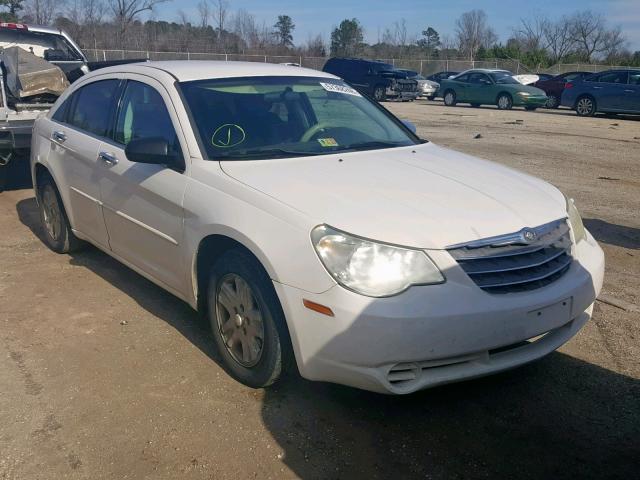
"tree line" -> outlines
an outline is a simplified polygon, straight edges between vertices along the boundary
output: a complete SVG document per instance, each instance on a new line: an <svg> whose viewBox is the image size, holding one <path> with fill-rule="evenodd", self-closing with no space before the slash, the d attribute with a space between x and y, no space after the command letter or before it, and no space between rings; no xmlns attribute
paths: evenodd
<svg viewBox="0 0 640 480"><path fill-rule="evenodd" d="M587 10L556 18L541 14L519 19L505 43L500 42L485 12L477 9L462 13L453 23L451 33L441 34L428 24L421 32L409 32L406 21L401 19L377 33L376 42L366 43L364 28L357 18L345 19L333 28L327 42L321 35L309 35L305 42L293 43L295 24L290 15L282 14L269 21L259 20L244 8L232 12L230 0L199 0L195 17L179 10L174 21L157 20L154 7L172 0L0 0L0 20L59 26L66 30L84 48L275 55L331 56L365 56L371 58L411 58L479 60L500 58L517 60L533 68L545 68L557 63L589 63L600 62L619 65L640 65L640 51L630 52L626 39L619 26L610 26L602 14ZM148 20L140 21L141 14L147 14Z"/></svg>

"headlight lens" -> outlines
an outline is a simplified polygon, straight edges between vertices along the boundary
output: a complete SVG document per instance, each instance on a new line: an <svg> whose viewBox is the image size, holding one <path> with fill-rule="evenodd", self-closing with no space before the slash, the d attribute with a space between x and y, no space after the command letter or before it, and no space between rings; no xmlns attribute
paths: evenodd
<svg viewBox="0 0 640 480"><path fill-rule="evenodd" d="M320 259L327 270L342 286L361 294L374 297L388 296L400 293L413 285L444 283L444 277L424 251L408 249L370 241L353 236L321 224L311 232L312 243Z"/></svg>
<svg viewBox="0 0 640 480"><path fill-rule="evenodd" d="M580 215L575 205L574 200L565 196L567 205L567 212L569 220L570 225L573 232L574 240L576 244L582 240L586 238L586 232Z"/></svg>
<svg viewBox="0 0 640 480"><path fill-rule="evenodd" d="M526 97L531 95L531 93L522 91L521 92L517 92L518 95Z"/></svg>

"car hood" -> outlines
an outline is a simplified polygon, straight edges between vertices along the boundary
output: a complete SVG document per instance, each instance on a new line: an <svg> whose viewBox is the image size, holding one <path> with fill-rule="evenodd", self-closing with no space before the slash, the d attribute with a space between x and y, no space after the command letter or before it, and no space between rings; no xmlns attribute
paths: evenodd
<svg viewBox="0 0 640 480"><path fill-rule="evenodd" d="M527 92L533 95L547 95L542 89L535 87L531 85L509 84L502 84L501 87L506 87L510 90L517 92Z"/></svg>
<svg viewBox="0 0 640 480"><path fill-rule="evenodd" d="M306 214L314 224L324 223L356 235L400 245L440 250L454 244L518 231L525 227L533 227L567 216L564 196L554 187L543 181L500 165L427 143L419 146L288 159L220 162L223 171L233 178Z"/></svg>
<svg viewBox="0 0 640 480"><path fill-rule="evenodd" d="M529 85L535 83L541 78L537 75L533 74L521 74L519 75L513 75L513 78L519 82L525 85Z"/></svg>

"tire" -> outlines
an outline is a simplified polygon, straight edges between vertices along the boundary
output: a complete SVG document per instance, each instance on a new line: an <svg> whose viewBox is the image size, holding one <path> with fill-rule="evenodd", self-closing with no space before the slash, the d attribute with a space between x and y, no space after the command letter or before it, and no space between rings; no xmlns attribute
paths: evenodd
<svg viewBox="0 0 640 480"><path fill-rule="evenodd" d="M549 95L547 99L547 101L545 105L545 108L550 109L557 109L559 106L559 100L557 96L553 95Z"/></svg>
<svg viewBox="0 0 640 480"><path fill-rule="evenodd" d="M74 235L58 190L52 178L47 176L38 187L38 204L41 222L43 229L45 242L50 249L57 253L63 254L75 251L82 247L84 243Z"/></svg>
<svg viewBox="0 0 640 480"><path fill-rule="evenodd" d="M513 103L512 97L507 93L503 93L498 96L496 103L499 110L508 110L512 109Z"/></svg>
<svg viewBox="0 0 640 480"><path fill-rule="evenodd" d="M373 95L374 99L379 102L382 102L386 100L386 88L383 86L379 85L374 88Z"/></svg>
<svg viewBox="0 0 640 480"><path fill-rule="evenodd" d="M445 105L448 106L455 106L457 102L456 99L456 95L454 90L448 90L444 93L443 100Z"/></svg>
<svg viewBox="0 0 640 480"><path fill-rule="evenodd" d="M430 101L434 101L436 97L435 95L431 95L433 96L429 96L426 98Z"/></svg>
<svg viewBox="0 0 640 480"><path fill-rule="evenodd" d="M590 96L582 96L577 99L575 106L575 110L578 116L585 117L590 117L594 116L597 110L597 106L596 102L594 98Z"/></svg>
<svg viewBox="0 0 640 480"><path fill-rule="evenodd" d="M289 365L289 358L292 358L289 336L283 312L272 283L263 267L252 255L241 249L233 249L222 255L211 268L207 295L209 320L215 342L223 362L224 369L238 381L252 388L261 388L269 386L278 380L285 365Z"/></svg>
<svg viewBox="0 0 640 480"><path fill-rule="evenodd" d="M534 111L539 107L533 106L525 106L525 110L530 111Z"/></svg>
<svg viewBox="0 0 640 480"><path fill-rule="evenodd" d="M480 106L480 104L474 103L473 103L469 105L473 108L479 108Z"/></svg>

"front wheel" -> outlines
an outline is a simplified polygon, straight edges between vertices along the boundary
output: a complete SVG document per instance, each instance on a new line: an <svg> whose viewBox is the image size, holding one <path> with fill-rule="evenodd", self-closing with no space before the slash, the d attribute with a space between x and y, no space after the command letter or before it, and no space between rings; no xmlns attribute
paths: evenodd
<svg viewBox="0 0 640 480"><path fill-rule="evenodd" d="M386 90L384 86L376 86L373 93L374 99L379 102L385 101L386 99Z"/></svg>
<svg viewBox="0 0 640 480"><path fill-rule="evenodd" d="M575 106L576 113L580 116L584 117L588 117L593 116L596 112L596 104L594 99L588 96L580 97L576 103L576 108Z"/></svg>
<svg viewBox="0 0 640 480"><path fill-rule="evenodd" d="M535 106L525 106L525 110L530 111L534 111L538 108Z"/></svg>
<svg viewBox="0 0 640 480"><path fill-rule="evenodd" d="M280 377L283 364L283 338L286 338L286 325L283 312L269 277L257 260L245 251L238 249L226 253L217 260L211 270L208 289L208 313L214 339L227 372L240 382L252 388L261 388L271 385Z"/></svg>
<svg viewBox="0 0 640 480"><path fill-rule="evenodd" d="M444 100L444 104L447 106L455 106L456 104L456 95L454 91L452 90L447 90L449 91L445 92L443 100Z"/></svg>
<svg viewBox="0 0 640 480"><path fill-rule="evenodd" d="M511 96L507 94L502 94L497 98L497 103L498 109L503 110L509 110L513 107L513 102Z"/></svg>

